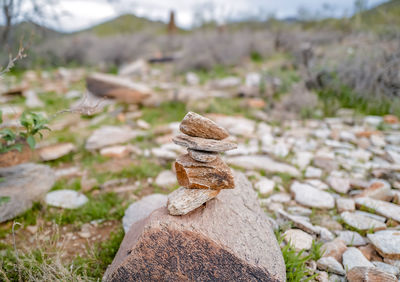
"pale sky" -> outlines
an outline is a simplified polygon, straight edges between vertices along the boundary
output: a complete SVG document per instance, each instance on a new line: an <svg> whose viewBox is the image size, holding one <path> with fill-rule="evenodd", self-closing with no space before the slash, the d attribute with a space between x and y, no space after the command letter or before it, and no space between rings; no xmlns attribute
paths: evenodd
<svg viewBox="0 0 400 282"><path fill-rule="evenodd" d="M284 18L297 15L300 7L305 8L311 12L323 11L327 15L350 15L354 10L354 0L235 0L59 0L57 10L62 11L66 14L60 17L59 22L55 28L64 31L74 31L92 26L115 17L121 14L130 13L155 20L167 21L170 9L176 11L176 22L180 27L189 28L195 21L195 15L196 11L202 11L202 15L217 17L221 23L227 18L231 18L236 19L245 17L249 15L267 17L267 15L273 14L279 18ZM386 1L382 0L368 0L368 5L373 6ZM323 8L324 3L330 5Z"/></svg>

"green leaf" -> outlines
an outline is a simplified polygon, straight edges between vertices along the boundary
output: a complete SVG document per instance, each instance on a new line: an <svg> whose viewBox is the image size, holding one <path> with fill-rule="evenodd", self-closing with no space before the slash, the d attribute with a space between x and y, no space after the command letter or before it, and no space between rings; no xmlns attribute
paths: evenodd
<svg viewBox="0 0 400 282"><path fill-rule="evenodd" d="M33 150L35 147L36 142L33 136L31 135L29 136L28 136L26 140L31 149Z"/></svg>

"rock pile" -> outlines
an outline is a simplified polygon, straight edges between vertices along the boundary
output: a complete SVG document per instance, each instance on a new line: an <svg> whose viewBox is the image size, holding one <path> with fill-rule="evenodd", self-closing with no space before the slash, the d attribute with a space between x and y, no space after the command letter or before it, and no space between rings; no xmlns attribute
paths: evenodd
<svg viewBox="0 0 400 282"><path fill-rule="evenodd" d="M180 125L180 131L184 133L173 138L173 143L187 148L188 153L177 158L175 165L177 180L181 187L169 195L167 206L168 210L171 215L184 215L199 207L208 201L216 197L219 193L221 189L233 189L235 186L234 179L231 171L227 164L221 159L218 153L234 149L238 146L236 144L226 140L229 135L227 131L209 119L190 111L184 118Z"/></svg>

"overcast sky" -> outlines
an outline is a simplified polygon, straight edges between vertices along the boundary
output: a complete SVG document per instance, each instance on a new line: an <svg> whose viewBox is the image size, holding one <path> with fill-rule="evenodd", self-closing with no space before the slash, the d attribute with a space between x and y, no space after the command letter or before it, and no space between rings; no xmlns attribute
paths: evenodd
<svg viewBox="0 0 400 282"><path fill-rule="evenodd" d="M179 26L186 28L190 27L196 19L195 15L196 11L202 11L202 14L215 14L221 23L227 18L231 18L236 19L245 17L250 15L255 16L266 16L272 14L279 18L291 17L297 15L300 8L304 8L313 13L320 11L327 15L350 15L354 10L354 0L235 0L59 0L58 9L64 11L66 15L61 17L57 29L65 31L74 31L88 27L118 16L125 13L133 13L139 16L146 17L155 20L167 21L169 11L173 9L176 13L176 21ZM387 1L383 0L368 0L368 5L373 6Z"/></svg>

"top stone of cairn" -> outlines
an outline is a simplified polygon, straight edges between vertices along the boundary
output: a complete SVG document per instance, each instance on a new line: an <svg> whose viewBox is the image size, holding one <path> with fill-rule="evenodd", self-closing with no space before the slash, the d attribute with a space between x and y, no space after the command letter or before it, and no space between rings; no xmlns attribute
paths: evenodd
<svg viewBox="0 0 400 282"><path fill-rule="evenodd" d="M229 135L227 131L223 128L211 120L193 112L188 112L182 121L180 125L180 131L190 136L203 138L210 139L221 140L227 138Z"/></svg>

